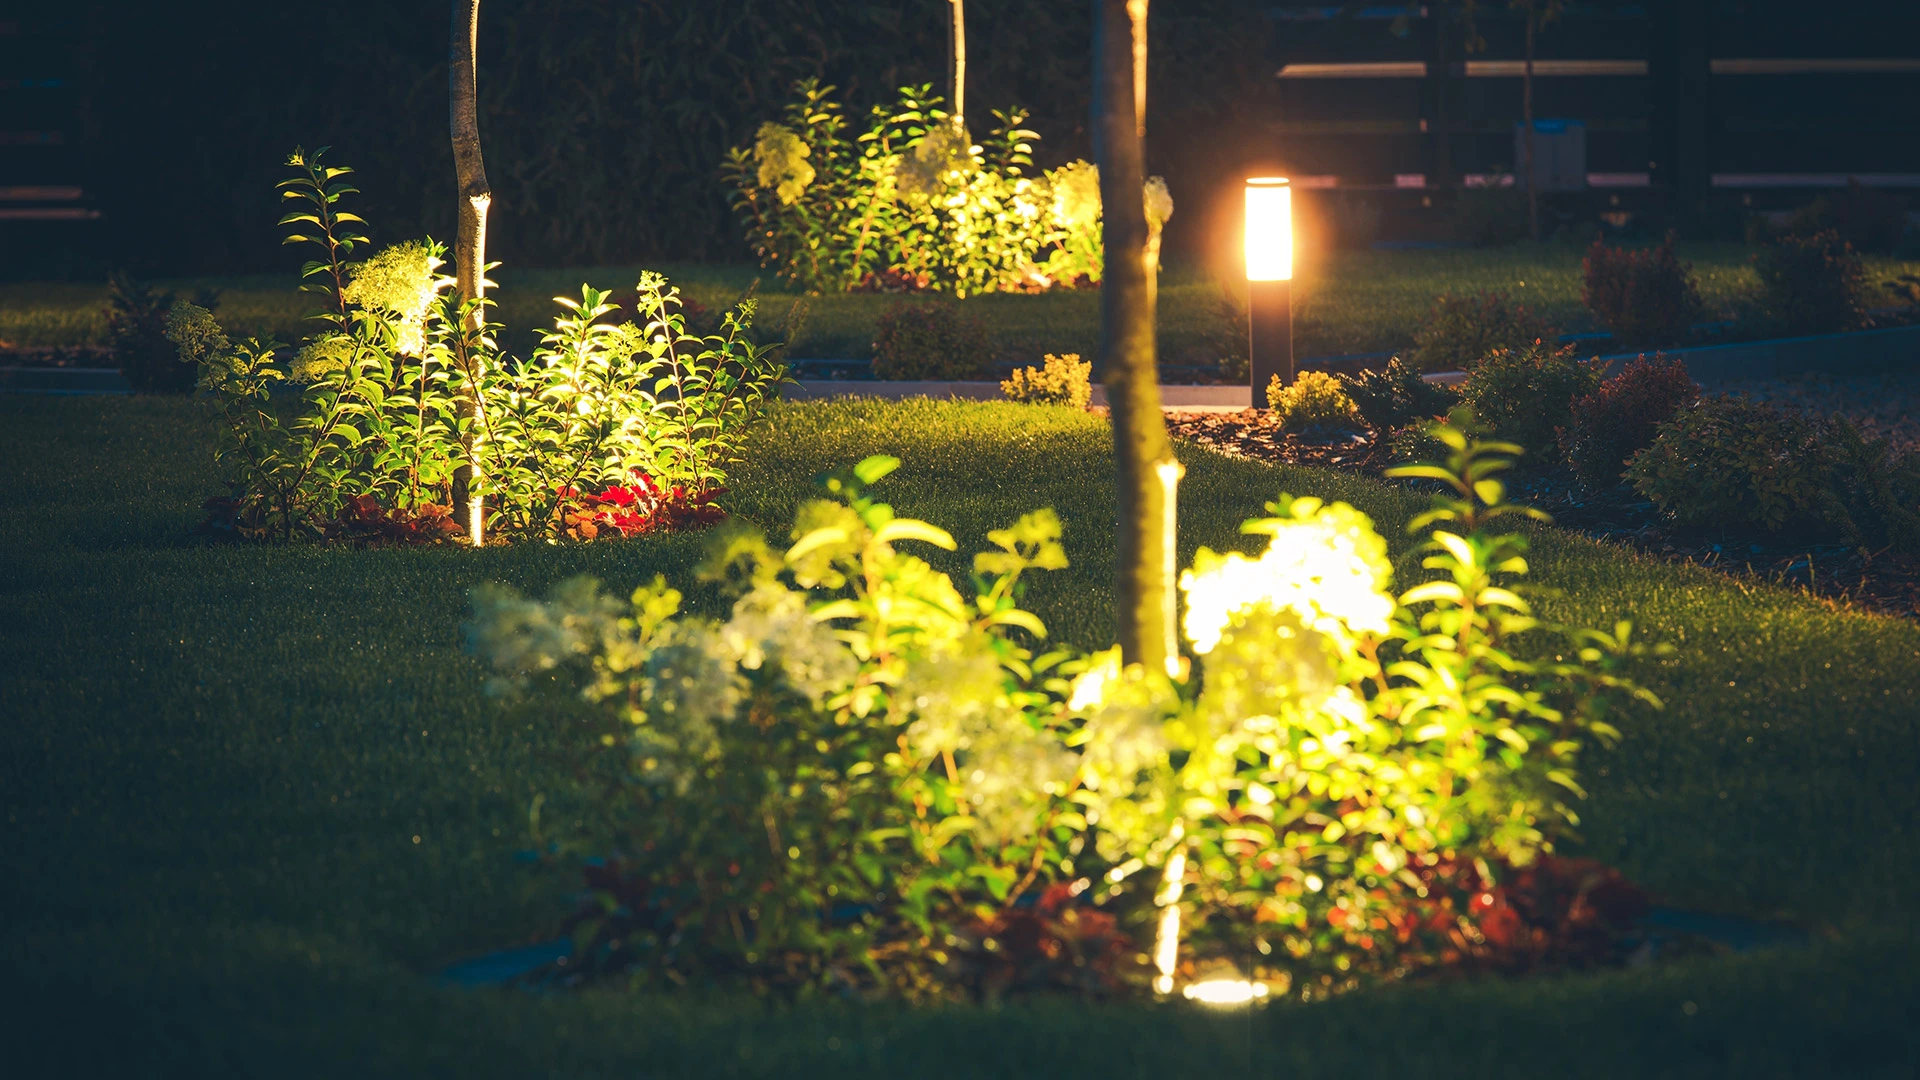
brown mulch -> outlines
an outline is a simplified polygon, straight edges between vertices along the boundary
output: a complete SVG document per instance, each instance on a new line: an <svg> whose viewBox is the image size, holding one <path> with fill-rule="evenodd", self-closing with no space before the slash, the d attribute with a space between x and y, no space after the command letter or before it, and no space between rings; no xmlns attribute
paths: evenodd
<svg viewBox="0 0 1920 1080"><path fill-rule="evenodd" d="M1553 515L1556 524L1605 542L1620 543L1658 557L1726 572L1737 577L1806 590L1823 599L1867 611L1920 619L1920 556L1845 544L1811 544L1762 536L1699 533L1677 529L1666 522L1654 506L1624 484L1602 493L1583 490L1564 469L1510 473L1509 486L1513 499L1533 504ZM1390 463L1370 432L1335 432L1303 436L1281 432L1262 410L1231 413L1167 413L1170 434L1230 456L1295 465L1341 468L1378 477ZM1903 417L1871 430L1893 438L1906 434Z"/></svg>

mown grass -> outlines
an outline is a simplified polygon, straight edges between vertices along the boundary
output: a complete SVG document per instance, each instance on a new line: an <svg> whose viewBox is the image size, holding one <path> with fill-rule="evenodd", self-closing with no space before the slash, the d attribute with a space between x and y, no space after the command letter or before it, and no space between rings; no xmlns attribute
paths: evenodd
<svg viewBox="0 0 1920 1080"><path fill-rule="evenodd" d="M1915 822L1920 820L1920 627L1545 532L1537 540L1538 577L1563 591L1548 614L1602 624L1627 615L1681 651L1638 672L1670 705L1624 716L1625 743L1591 760L1585 847L1679 905L1797 921L1813 930L1807 946L1632 971L1410 987L1224 1019L1173 1007L1063 1003L919 1011L818 1002L771 1010L747 1001L461 991L436 987L427 975L449 960L549 934L571 884L517 860L535 795L563 807L574 792L558 732L498 707L457 642L466 588L493 579L535 590L582 571L624 588L658 572L684 578L699 537L573 547L368 551L212 546L189 538L198 500L215 486L204 430L184 400L0 398L0 604L0 798L10 835L0 866L0 960L20 991L9 1074L623 1076L1059 1075L1692 1076L1909 1075L1920 1057ZM1031 600L1058 636L1088 646L1107 640L1112 507L1107 429L1099 419L1058 410L916 402L783 408L736 476L733 512L780 529L818 470L886 450L906 463L886 487L899 510L946 525L968 546L1028 507L1058 507L1074 567L1038 581ZM1182 495L1183 546L1242 544L1234 527L1280 489L1352 500L1396 538L1413 500L1361 478L1237 462L1192 451Z"/></svg>
<svg viewBox="0 0 1920 1080"><path fill-rule="evenodd" d="M1568 333L1598 329L1581 302L1581 251L1573 246L1524 245L1500 249L1335 252L1302 265L1296 293L1296 342L1303 357L1402 350L1439 293L1506 289ZM1098 293L1083 291L1036 295L990 295L967 300L963 307L981 319L1002 359L1026 363L1048 352L1097 352ZM0 340L23 346L99 344L104 340L104 286L23 283L0 285ZM1205 365L1217 362L1224 338L1233 336L1221 310L1223 287L1212 275L1193 268L1171 268L1162 285L1159 325L1162 362ZM555 312L552 296L578 296L582 281L604 289L632 289L640 266L550 270L500 269L497 317L508 327L502 343L524 356ZM233 277L164 282L184 296L203 286L221 290L220 316L232 330L292 341L307 331L300 320L311 305L286 277ZM870 357L875 321L898 296L836 295L804 298L807 312L791 354L798 358L861 359ZM1748 248L1736 245L1690 245L1682 251L1695 267L1703 297L1716 317L1732 317L1757 286ZM718 308L735 303L761 276L749 267L658 266L701 303ZM760 282L761 323L773 336L784 336L798 297L768 278ZM1920 273L1920 262L1869 258L1869 290L1877 303L1888 299L1883 285L1903 274Z"/></svg>

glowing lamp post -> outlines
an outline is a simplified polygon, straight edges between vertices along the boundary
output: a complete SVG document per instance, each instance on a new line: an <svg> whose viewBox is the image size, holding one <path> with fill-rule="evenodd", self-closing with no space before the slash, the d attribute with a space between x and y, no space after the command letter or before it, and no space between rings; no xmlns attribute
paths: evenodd
<svg viewBox="0 0 1920 1080"><path fill-rule="evenodd" d="M1264 391L1276 375L1284 385L1293 382L1294 364L1291 320L1291 279L1293 275L1293 250L1290 185L1285 177L1259 177L1246 180L1245 258L1249 305L1249 365L1254 407L1265 406Z"/></svg>

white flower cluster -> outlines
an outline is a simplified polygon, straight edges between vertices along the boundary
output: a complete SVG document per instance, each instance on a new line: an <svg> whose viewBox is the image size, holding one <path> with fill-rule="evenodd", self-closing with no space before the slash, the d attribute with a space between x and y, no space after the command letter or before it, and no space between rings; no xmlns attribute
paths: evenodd
<svg viewBox="0 0 1920 1080"><path fill-rule="evenodd" d="M773 189L781 205L792 205L816 177L816 169L805 160L811 155L811 150L798 134L779 124L768 121L757 132L754 151L759 187Z"/></svg>
<svg viewBox="0 0 1920 1080"><path fill-rule="evenodd" d="M419 357L425 353L425 319L436 295L445 283L436 273L443 262L421 241L408 241L383 249L355 268L343 292L344 299L349 303L393 320L396 332L396 351L404 355Z"/></svg>
<svg viewBox="0 0 1920 1080"><path fill-rule="evenodd" d="M1396 603L1386 589L1390 573L1383 542L1365 517L1343 503L1322 508L1316 499L1295 502L1295 517L1263 521L1258 528L1272 536L1268 549L1256 560L1233 552L1223 557L1203 549L1179 581L1187 599L1183 628L1196 653L1210 653L1237 616L1259 606L1294 613L1304 625L1342 641L1356 634L1385 634Z"/></svg>

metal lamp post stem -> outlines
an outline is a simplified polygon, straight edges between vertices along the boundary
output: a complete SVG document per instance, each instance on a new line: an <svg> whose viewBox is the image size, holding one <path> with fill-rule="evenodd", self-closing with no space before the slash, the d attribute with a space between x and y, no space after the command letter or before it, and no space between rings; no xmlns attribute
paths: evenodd
<svg viewBox="0 0 1920 1080"><path fill-rule="evenodd" d="M1266 407L1265 392L1272 379L1277 375L1283 385L1291 384L1295 377L1291 308L1291 280L1249 281L1249 366L1254 408Z"/></svg>

